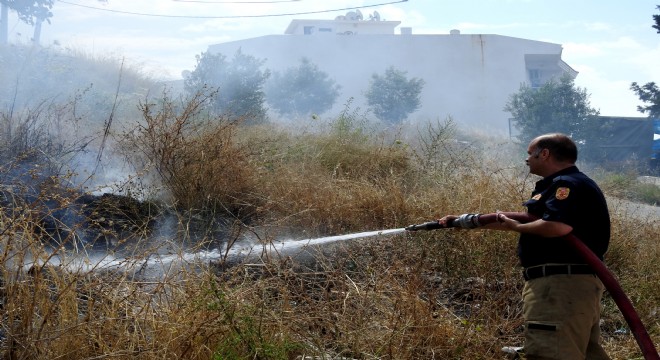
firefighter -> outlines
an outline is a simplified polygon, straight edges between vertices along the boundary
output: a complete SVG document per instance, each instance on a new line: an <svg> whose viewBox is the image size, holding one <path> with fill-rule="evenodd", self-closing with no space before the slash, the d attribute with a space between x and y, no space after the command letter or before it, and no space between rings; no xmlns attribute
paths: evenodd
<svg viewBox="0 0 660 360"><path fill-rule="evenodd" d="M560 237L571 233L578 237L602 260L610 241L610 219L608 207L604 196L597 184L575 166L578 153L576 144L567 135L554 133L540 136L530 142L527 150L528 156L526 160L530 173L543 177L536 184L530 198L524 203L529 213L539 219L528 223L522 223L503 214L497 214L497 221L480 227L484 229L505 230L519 232L518 253L525 281L523 292L523 314L525 322L525 334L524 353L526 359L584 359L593 360L610 359L601 345L599 324L602 298L604 287L602 283L576 250ZM439 220L440 226L446 226L460 217L449 215Z"/></svg>

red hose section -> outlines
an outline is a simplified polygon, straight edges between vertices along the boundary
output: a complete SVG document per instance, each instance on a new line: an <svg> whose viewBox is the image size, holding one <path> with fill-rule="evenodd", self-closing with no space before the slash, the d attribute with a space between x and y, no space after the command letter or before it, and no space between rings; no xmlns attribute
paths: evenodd
<svg viewBox="0 0 660 360"><path fill-rule="evenodd" d="M585 261L594 271L610 294L620 310L634 335L643 355L645 360L660 360L660 357L649 335L631 302L612 273L598 257L578 238L572 234L568 234L563 237L575 248ZM503 214L508 217L524 223L536 220L537 218L530 214L526 213L503 212ZM480 215L478 219L481 225L485 225L497 221L497 213Z"/></svg>

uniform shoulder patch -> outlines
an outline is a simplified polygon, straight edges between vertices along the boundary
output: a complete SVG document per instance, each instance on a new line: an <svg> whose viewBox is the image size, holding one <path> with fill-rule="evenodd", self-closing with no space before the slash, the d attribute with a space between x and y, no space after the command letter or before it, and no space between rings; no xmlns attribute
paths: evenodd
<svg viewBox="0 0 660 360"><path fill-rule="evenodd" d="M533 200L537 200L541 199L542 195L543 194L537 194L532 197Z"/></svg>
<svg viewBox="0 0 660 360"><path fill-rule="evenodd" d="M563 200L568 198L570 192L570 188L564 187L558 187L555 194L555 198L558 200Z"/></svg>

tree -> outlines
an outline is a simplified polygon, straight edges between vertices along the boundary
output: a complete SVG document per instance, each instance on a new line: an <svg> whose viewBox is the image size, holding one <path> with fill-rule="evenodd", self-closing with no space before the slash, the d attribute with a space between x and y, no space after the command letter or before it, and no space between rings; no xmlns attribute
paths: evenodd
<svg viewBox="0 0 660 360"><path fill-rule="evenodd" d="M245 54L239 49L229 62L223 54L214 54L206 52L196 56L197 62L196 67L184 81L185 90L191 96L207 88L218 89L218 94L212 102L212 109L218 114L224 114L232 118L242 118L249 124L261 123L266 120L265 95L263 89L264 84L270 75L268 70L262 71L261 67L265 61Z"/></svg>
<svg viewBox="0 0 660 360"><path fill-rule="evenodd" d="M660 88L653 82L646 83L645 85L641 86L634 82L631 85L631 89L637 94L641 101L645 103L649 103L650 105L643 106L641 105L637 107L638 111L642 113L648 113L650 117L656 118L660 118Z"/></svg>
<svg viewBox="0 0 660 360"><path fill-rule="evenodd" d="M599 132L599 123L597 119L599 112L591 107L588 99L589 95L586 90L575 86L573 79L567 75L557 80L552 80L546 83L539 88L531 88L526 84L522 84L518 92L511 95L504 109L511 114L515 120L515 124L520 133L517 137L525 145L535 137L544 133L561 132L571 136L589 154L589 146L598 142Z"/></svg>
<svg viewBox="0 0 660 360"><path fill-rule="evenodd" d="M376 116L380 120L390 124L394 124L402 121L411 113L417 110L420 106L420 95L425 83L424 79L414 78L408 80L405 71L398 70L393 67L388 67L383 75L373 74L366 95L368 104Z"/></svg>
<svg viewBox="0 0 660 360"><path fill-rule="evenodd" d="M271 107L281 115L293 115L297 114L308 115L314 113L322 113L330 109L334 104L339 94L340 86L335 83L335 81L329 78L328 74L320 70L317 65L311 63L309 59L303 57L297 67L293 67L286 69L283 73L275 72L266 87L267 100Z"/></svg>
<svg viewBox="0 0 660 360"><path fill-rule="evenodd" d="M642 102L649 104L645 106L638 106L637 109L642 113L648 113L649 117L660 118L660 90L655 82L650 82L640 86L636 81L631 84L631 89L635 92ZM656 15L652 15L655 23L652 27L656 29L660 35L660 14ZM658 5L656 9L660 10L660 5Z"/></svg>
<svg viewBox="0 0 660 360"><path fill-rule="evenodd" d="M55 0L0 0L0 44L8 44L8 10L10 9L16 12L20 20L27 24L36 26L33 39L37 44L40 36L41 24L44 20L50 23L50 19L54 14L50 11Z"/></svg>

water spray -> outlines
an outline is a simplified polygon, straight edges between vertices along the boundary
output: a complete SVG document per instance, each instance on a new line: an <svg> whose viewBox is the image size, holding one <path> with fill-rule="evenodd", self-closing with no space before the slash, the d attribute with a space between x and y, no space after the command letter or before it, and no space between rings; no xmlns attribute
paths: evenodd
<svg viewBox="0 0 660 360"><path fill-rule="evenodd" d="M658 353L648 333L631 302L612 273L598 257L578 238L572 234L562 236L582 257L585 262L592 268L610 294L620 310L634 335L643 355L645 360L660 360ZM498 221L499 213L523 223L531 222L537 219L529 213L509 212L500 212L488 214L464 214L443 224L438 221L433 221L406 227L407 231L430 230L448 228L457 228L474 229Z"/></svg>
<svg viewBox="0 0 660 360"><path fill-rule="evenodd" d="M315 246L341 241L370 237L392 235L406 232L406 228L396 228L376 231L353 233L349 234L299 240L291 239L241 247L234 246L224 251L218 249L166 254L153 254L143 257L116 257L110 254L87 253L69 258L62 258L58 256L53 256L47 260L47 264L65 267L71 271L84 273L95 272L119 272L133 275L145 279L157 278L177 267L189 266L198 262L206 262L219 260L225 258L247 258L255 254L273 253L288 254ZM34 267L40 268L44 267L46 262L35 260L25 263L24 267L26 271Z"/></svg>
<svg viewBox="0 0 660 360"><path fill-rule="evenodd" d="M361 238L396 234L405 232L407 228L399 228L395 229L381 230L376 231L364 232L333 236L319 238L300 240L291 240L285 241L279 244L273 244L274 247L278 247L282 250L287 250L329 243L333 242L342 241Z"/></svg>

